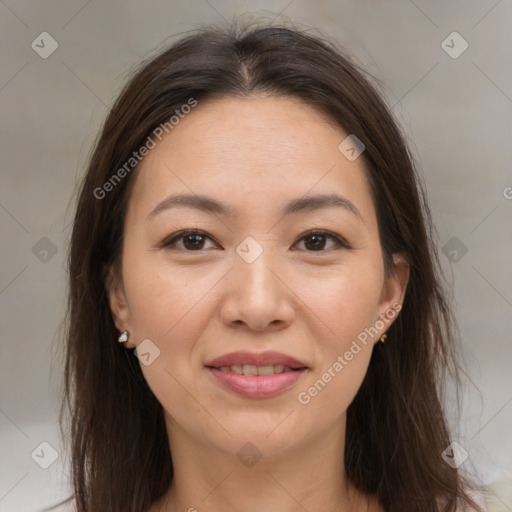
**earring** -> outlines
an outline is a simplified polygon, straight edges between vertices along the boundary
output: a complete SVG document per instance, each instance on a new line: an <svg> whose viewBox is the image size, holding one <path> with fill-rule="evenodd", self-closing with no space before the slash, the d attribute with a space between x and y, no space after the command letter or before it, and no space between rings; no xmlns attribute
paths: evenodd
<svg viewBox="0 0 512 512"><path fill-rule="evenodd" d="M385 334L383 334L380 339L380 342L384 343L385 339L386 341L387 335Z"/></svg>
<svg viewBox="0 0 512 512"><path fill-rule="evenodd" d="M128 340L128 331L125 330L123 333L122 332L118 338L118 342L121 343L126 343Z"/></svg>

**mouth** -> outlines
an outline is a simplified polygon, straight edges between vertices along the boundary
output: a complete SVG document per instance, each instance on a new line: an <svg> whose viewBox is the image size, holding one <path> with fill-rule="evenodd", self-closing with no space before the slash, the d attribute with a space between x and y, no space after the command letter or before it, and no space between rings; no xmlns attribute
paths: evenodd
<svg viewBox="0 0 512 512"><path fill-rule="evenodd" d="M222 387L240 396L248 398L265 398L277 395L291 388L309 368L303 363L294 358L280 353L270 352L259 354L244 352L237 352L215 359L204 366Z"/></svg>
<svg viewBox="0 0 512 512"><path fill-rule="evenodd" d="M305 367L292 368L292 367L280 364L259 366L246 364L247 365L238 365L217 367L207 366L207 368L218 370L246 376L256 376L277 375L286 372L299 371L307 368Z"/></svg>

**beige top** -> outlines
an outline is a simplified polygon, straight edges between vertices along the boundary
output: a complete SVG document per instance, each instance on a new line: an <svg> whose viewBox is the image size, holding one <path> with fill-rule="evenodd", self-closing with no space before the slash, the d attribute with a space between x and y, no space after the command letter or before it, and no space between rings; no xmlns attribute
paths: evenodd
<svg viewBox="0 0 512 512"><path fill-rule="evenodd" d="M488 512L510 512L512 509L512 470L507 471L503 471L498 479L495 480L482 492Z"/></svg>

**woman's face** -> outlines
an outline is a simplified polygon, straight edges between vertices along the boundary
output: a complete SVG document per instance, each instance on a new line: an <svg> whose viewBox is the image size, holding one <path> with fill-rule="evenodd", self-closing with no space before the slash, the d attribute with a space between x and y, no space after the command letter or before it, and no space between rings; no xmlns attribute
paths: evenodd
<svg viewBox="0 0 512 512"><path fill-rule="evenodd" d="M397 274L385 279L376 215L361 157L351 161L337 148L348 135L311 107L291 98L255 96L241 99L225 99L201 102L149 153L138 170L127 212L120 278L110 285L111 306L117 327L130 333L129 347L139 346L140 366L149 385L164 409L171 441L184 436L202 447L213 447L233 456L250 441L264 457L275 457L324 437L344 434L346 410L364 379L374 344L390 326L402 302L408 275L407 264L396 256ZM194 233L177 234L183 230L198 230Z"/></svg>

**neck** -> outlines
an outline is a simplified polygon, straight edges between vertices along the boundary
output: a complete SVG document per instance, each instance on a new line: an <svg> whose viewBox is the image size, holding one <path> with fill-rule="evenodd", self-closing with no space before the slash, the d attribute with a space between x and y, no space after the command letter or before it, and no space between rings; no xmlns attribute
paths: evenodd
<svg viewBox="0 0 512 512"><path fill-rule="evenodd" d="M321 438L304 440L301 445L284 452L273 447L268 438L252 443L257 446L265 445L267 454L247 445L245 458L236 456L237 450L231 454L191 437L169 419L168 428L174 471L173 481L169 491L150 512L198 511L221 512L228 510L243 510L247 512L259 512L270 508L284 512L301 512L315 510L326 512L347 512L380 510L347 481L344 469L343 456L345 432L345 423L323 434ZM259 452L262 456L256 463Z"/></svg>

